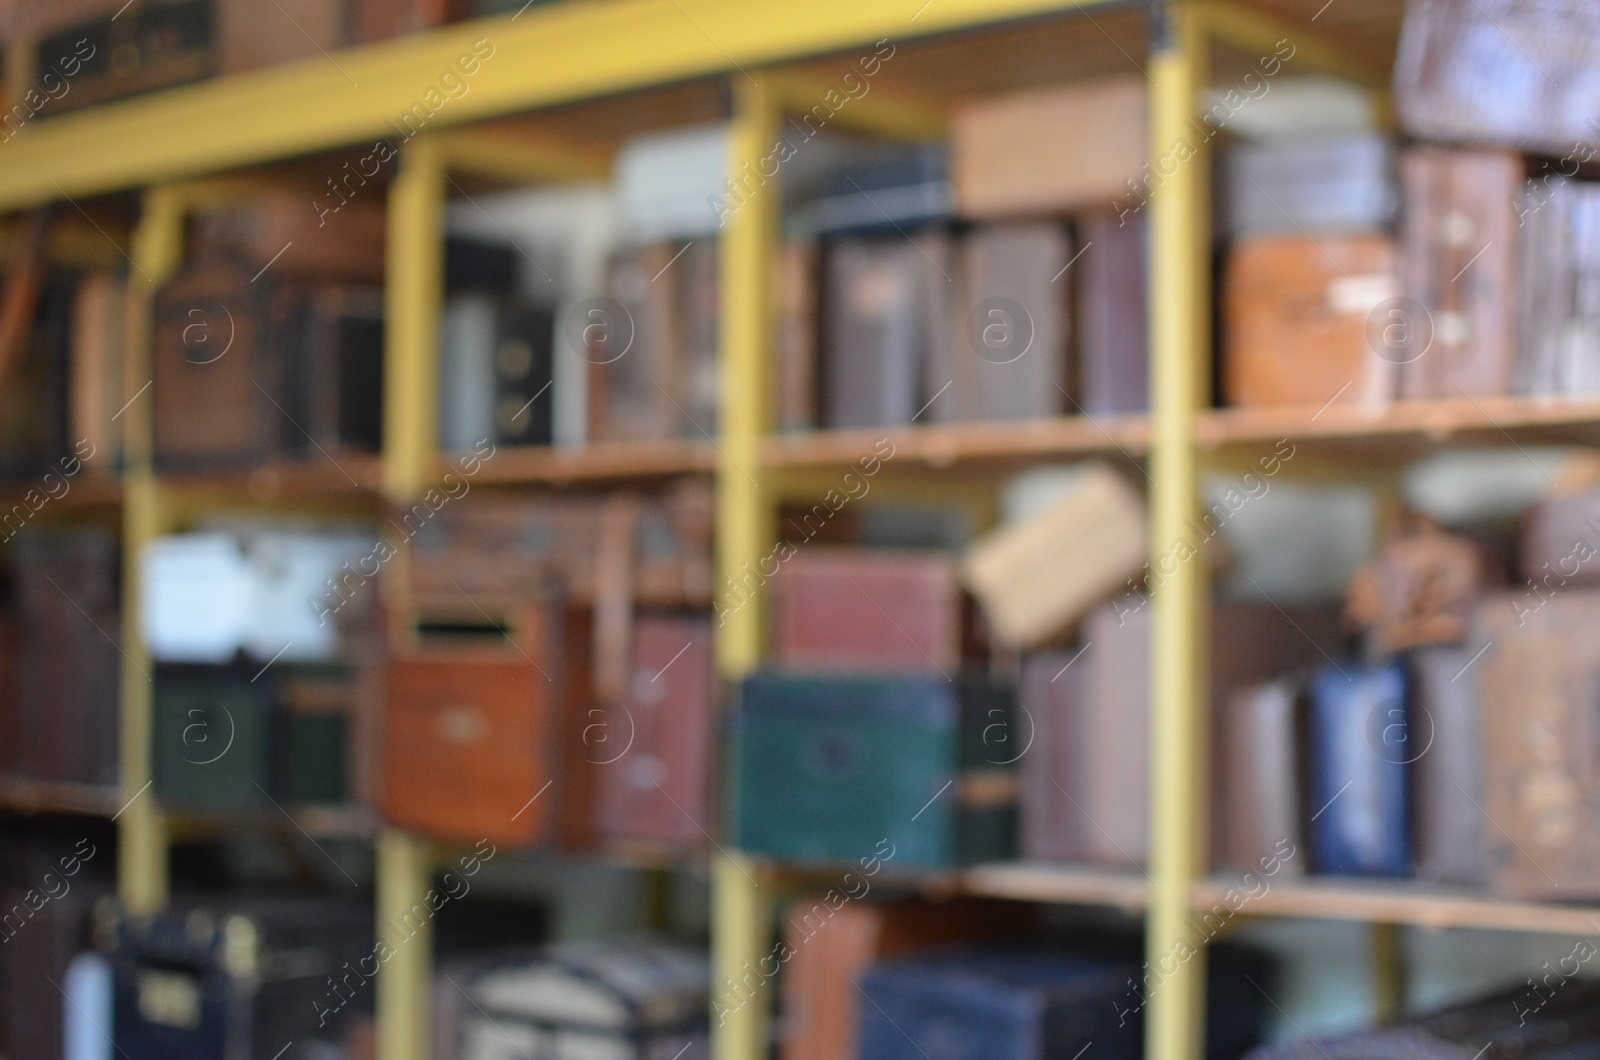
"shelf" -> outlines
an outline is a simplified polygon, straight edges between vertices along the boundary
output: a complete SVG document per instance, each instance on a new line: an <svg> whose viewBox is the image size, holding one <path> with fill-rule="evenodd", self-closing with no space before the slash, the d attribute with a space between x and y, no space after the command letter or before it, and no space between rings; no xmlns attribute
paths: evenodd
<svg viewBox="0 0 1600 1060"><path fill-rule="evenodd" d="M1204 449L1247 453L1285 438L1329 455L1396 460L1411 459L1446 444L1489 445L1600 445L1600 396L1567 398L1491 397L1402 402L1380 407L1333 405L1322 408L1246 408L1211 410L1200 414L1195 436Z"/></svg>
<svg viewBox="0 0 1600 1060"><path fill-rule="evenodd" d="M1149 426L1146 417L1065 417L1056 419L1000 423L973 423L908 427L904 426L772 436L763 446L762 457L765 468L780 471L847 469L875 456L889 466L944 470L959 467L977 470L1024 463L1042 458L1116 454L1134 458L1144 453L1149 441ZM886 440L893 456L883 460Z"/></svg>
<svg viewBox="0 0 1600 1060"><path fill-rule="evenodd" d="M1270 880L1267 892L1243 902L1240 915L1325 919L1413 925L1431 929L1462 928L1535 933L1600 935L1600 904L1576 905L1536 902L1490 896L1481 892L1404 880L1317 879ZM1244 893L1237 879L1213 878L1196 885L1195 906L1197 914L1225 907L1223 897L1231 886Z"/></svg>
<svg viewBox="0 0 1600 1060"><path fill-rule="evenodd" d="M120 787L40 780L0 772L0 809L23 814L64 814L103 817L110 817L118 812L124 802Z"/></svg>
<svg viewBox="0 0 1600 1060"><path fill-rule="evenodd" d="M208 836L220 833L236 833L242 829L303 834L312 839L346 839L369 840L377 836L381 824L375 813L364 805L317 805L295 806L234 814L211 814L166 809L165 814L174 831L192 836Z"/></svg>
<svg viewBox="0 0 1600 1060"><path fill-rule="evenodd" d="M1131 912L1142 911L1148 902L1149 882L1143 874L1119 869L1038 862L984 864L968 869L959 875L960 886L966 892L981 896L1031 902L1112 906Z"/></svg>
<svg viewBox="0 0 1600 1060"><path fill-rule="evenodd" d="M561 486L706 473L715 469L716 450L709 442L670 439L657 441L601 443L575 449L540 447L500 447L490 458L482 460L472 482L476 484L511 485L532 484ZM436 464L438 475L455 470L458 457L442 456Z"/></svg>
<svg viewBox="0 0 1600 1060"><path fill-rule="evenodd" d="M157 479L163 488L186 493L218 493L240 496L259 503L324 499L354 496L366 498L377 496L382 487L382 467L380 458L372 454L343 453L325 458L320 456L302 461L276 463L248 469L204 471L160 472Z"/></svg>
<svg viewBox="0 0 1600 1060"><path fill-rule="evenodd" d="M52 475L51 483L47 484L43 472L38 477L13 480L0 483L0 514L11 513L16 506L34 508L27 500L30 493L45 500L34 511L36 515L46 515L52 511L64 509L80 510L113 508L121 503L123 496L122 481L115 475L84 470L77 475L63 479L56 473ZM47 491L47 485L58 490L57 479L67 484L67 491L52 497Z"/></svg>

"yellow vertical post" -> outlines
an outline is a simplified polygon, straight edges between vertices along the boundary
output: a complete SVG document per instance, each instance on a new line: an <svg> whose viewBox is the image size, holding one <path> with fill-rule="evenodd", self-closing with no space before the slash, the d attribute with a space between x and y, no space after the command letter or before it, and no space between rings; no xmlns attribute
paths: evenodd
<svg viewBox="0 0 1600 1060"><path fill-rule="evenodd" d="M429 479L436 448L436 389L440 317L443 294L444 161L438 146L425 136L417 136L402 149L400 171L389 193L388 222L383 480L386 494L393 503L416 498ZM431 848L422 840L391 828L380 835L376 852L378 938L389 947L390 957L381 967L376 990L380 1060L427 1060L430 1051L429 1008L432 955L430 921L424 913L432 865Z"/></svg>
<svg viewBox="0 0 1600 1060"><path fill-rule="evenodd" d="M1405 935L1402 925L1375 922L1371 927L1371 954L1374 976L1373 982L1374 1022L1380 1024L1392 1023L1405 1015L1408 997L1408 971L1405 953Z"/></svg>
<svg viewBox="0 0 1600 1060"><path fill-rule="evenodd" d="M735 681L758 665L763 652L764 599L758 585L760 561L773 542L773 511L760 490L760 448L770 420L771 394L767 383L770 340L770 289L777 223L778 188L774 180L761 181L760 159L771 154L778 133L779 101L771 90L740 77L734 81L735 116L729 138L730 186L720 244L721 293L719 455L716 471L716 543L722 620L717 632L716 654L721 675ZM766 906L741 856L723 854L713 865L713 1000L744 995L730 990L750 968L757 968L770 929ZM754 1060L765 1056L770 998L759 992L746 1003L727 1005L726 1013L713 1010L713 1053L717 1060Z"/></svg>
<svg viewBox="0 0 1600 1060"><path fill-rule="evenodd" d="M165 905L168 891L167 831L150 788L153 701L152 666L140 631L140 556L146 543L162 532L163 520L157 483L151 468L153 394L145 388L151 381L152 308L154 292L180 267L184 216L182 201L172 189L155 188L145 194L133 244L124 392L131 401L119 414L126 462L122 537L124 553L123 582L120 761L122 807L117 815L119 896L131 911L142 913L153 912Z"/></svg>
<svg viewBox="0 0 1600 1060"><path fill-rule="evenodd" d="M1152 10L1150 77L1150 316L1152 396L1151 515L1154 627L1153 658L1151 896L1147 919L1147 1055L1154 1060L1189 1060L1201 1056L1205 956L1192 929L1192 886L1204 848L1200 773L1204 700L1207 574L1203 550L1172 565L1171 552L1189 537L1188 521L1199 511L1195 427L1198 408L1207 395L1209 318L1207 154L1194 123L1205 76L1205 40L1190 0L1175 0Z"/></svg>

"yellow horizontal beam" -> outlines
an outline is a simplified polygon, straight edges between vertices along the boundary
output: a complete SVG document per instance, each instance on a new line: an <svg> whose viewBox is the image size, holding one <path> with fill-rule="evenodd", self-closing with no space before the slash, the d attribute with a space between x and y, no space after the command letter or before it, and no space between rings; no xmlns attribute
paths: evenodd
<svg viewBox="0 0 1600 1060"><path fill-rule="evenodd" d="M381 138L402 141L410 128L430 131L564 102L718 73L741 71L887 38L898 41L983 24L1102 5L1110 0L935 0L918 11L916 3L838 0L570 0L509 17L475 21L421 35L184 87L30 124L0 151L0 210L13 210L66 196L79 197L239 167Z"/></svg>
<svg viewBox="0 0 1600 1060"><path fill-rule="evenodd" d="M447 170L516 184L600 180L610 177L614 152L591 143L579 142L567 137L528 132L482 131L469 129L448 132L436 138Z"/></svg>

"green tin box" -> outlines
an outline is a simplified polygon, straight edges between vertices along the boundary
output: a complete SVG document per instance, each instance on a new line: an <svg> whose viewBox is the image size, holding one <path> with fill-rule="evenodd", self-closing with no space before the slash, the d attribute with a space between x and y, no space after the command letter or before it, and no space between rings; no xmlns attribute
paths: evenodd
<svg viewBox="0 0 1600 1060"><path fill-rule="evenodd" d="M732 721L734 835L742 851L794 862L855 862L874 855L899 868L942 868L1014 856L1017 790L1015 764L1027 736L1015 732L1013 691L982 680L759 674L745 680Z"/></svg>

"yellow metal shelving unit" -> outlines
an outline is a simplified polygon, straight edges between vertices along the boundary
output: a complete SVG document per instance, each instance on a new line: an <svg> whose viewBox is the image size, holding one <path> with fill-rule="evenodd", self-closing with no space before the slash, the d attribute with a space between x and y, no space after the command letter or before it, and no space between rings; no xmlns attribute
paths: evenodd
<svg viewBox="0 0 1600 1060"><path fill-rule="evenodd" d="M438 475L433 404L442 285L443 218L451 167L508 180L556 179L594 173L608 162L585 146L454 127L697 77L726 76L733 103L732 178L771 150L787 105L815 97L817 85L784 65L880 40L912 41L1024 19L1117 7L1106 0L570 0L522 13L36 122L0 149L0 210L142 188L144 209L131 252L140 284L128 375L130 396L148 380L149 293L178 266L188 180L389 136L403 142L389 201L387 445L370 483L392 502L412 499ZM1323 444L1407 449L1452 431L1573 431L1600 421L1597 407L1398 410L1379 422L1334 412L1320 424L1289 423L1265 414L1207 412L1211 322L1208 164L1204 143L1154 187L1150 203L1152 415L1104 425L1074 419L1024 426L930 428L890 432L920 476L907 486L946 491L942 472L1120 450L1148 459L1153 554L1182 534L1197 505L1201 468L1263 438L1309 435ZM1156 593L1150 879L1081 870L987 865L955 877L965 890L1036 900L1116 905L1146 911L1151 966L1194 946L1149 999L1148 1054L1153 1060L1198 1058L1204 958L1191 915L1212 903L1219 885L1203 878L1204 564L1188 563ZM776 504L805 478L851 462L862 439L842 434L773 438L770 314L779 196L766 187L730 214L722 236L721 409L715 443L575 454L528 454L494 472L529 481L590 482L702 470L715 475L718 577L733 579L774 545ZM1315 4L1287 23L1245 5L1178 0L1149 7L1150 159L1194 139L1213 54L1219 44L1262 55L1291 38L1298 70L1328 70L1380 90L1388 72L1324 41ZM137 563L128 563L120 873L122 897L136 909L157 909L166 898L167 827L149 793L149 664L137 641ZM1330 883L1279 887L1260 915L1341 917L1378 923L1499 924L1518 930L1568 930L1580 913L1404 888L1382 892ZM714 990L757 965L772 943L770 879L737 853L718 849L712 861ZM430 952L425 932L395 947L378 980L380 1047L383 1060L426 1060ZM149 468L149 400L129 407L122 526L128 556L171 523L175 509ZM376 839L378 920L388 925L423 899L437 854L429 843L386 829ZM731 682L759 665L764 645L760 599L731 612L717 634L717 668ZM756 1060L766 1054L768 996L715 1025L717 1060ZM882 135L937 132L939 110L884 94L848 119ZM459 97L424 103L436 78L482 40L493 46ZM397 126L420 103L428 119L414 136Z"/></svg>

